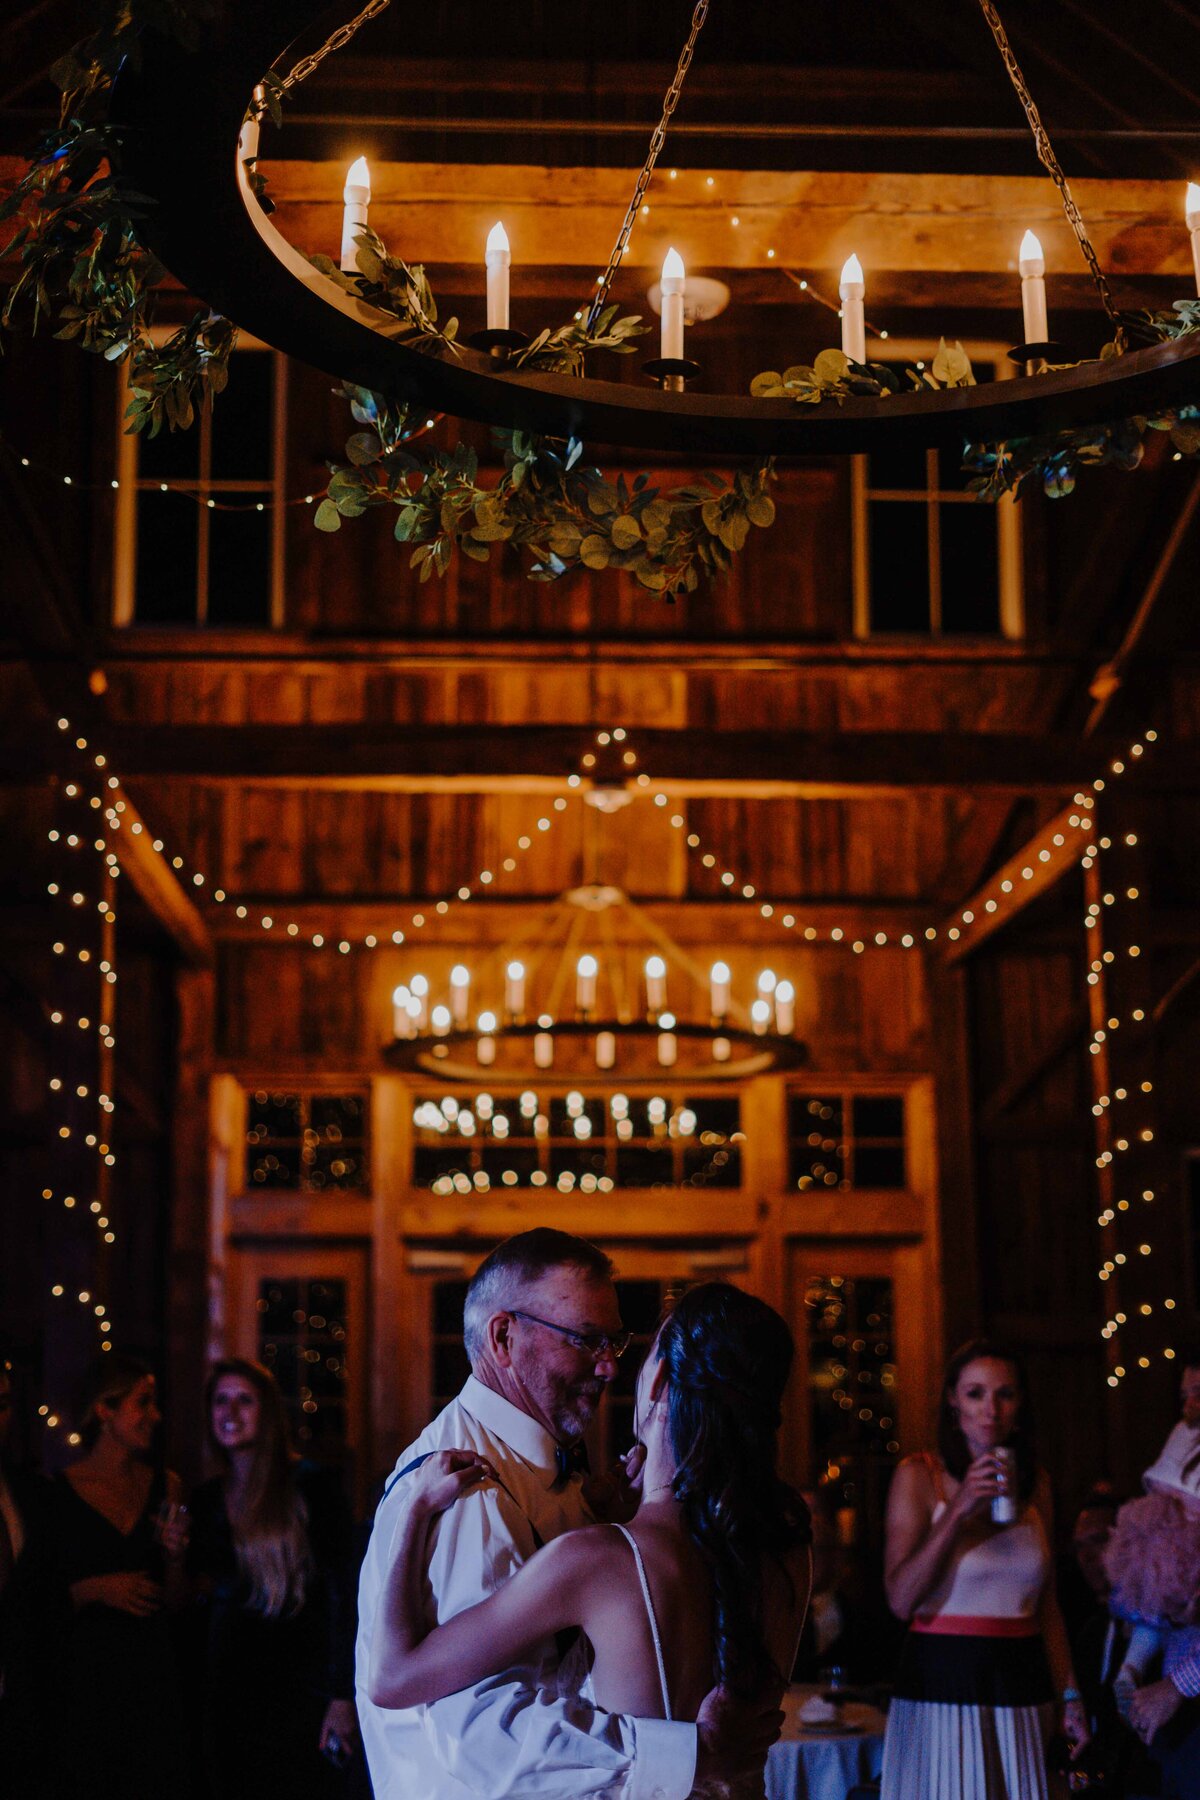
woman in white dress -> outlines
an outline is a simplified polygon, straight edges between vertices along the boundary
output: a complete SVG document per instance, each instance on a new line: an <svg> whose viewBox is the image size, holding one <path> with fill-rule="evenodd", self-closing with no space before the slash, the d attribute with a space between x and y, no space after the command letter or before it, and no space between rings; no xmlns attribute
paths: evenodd
<svg viewBox="0 0 1200 1800"><path fill-rule="evenodd" d="M761 1701L772 1722L761 1749L763 1760L799 1636L810 1589L809 1521L804 1501L776 1473L776 1444L782 1396L793 1356L791 1333L774 1309L729 1284L714 1281L687 1291L661 1326L638 1378L635 1431L645 1450L639 1507L629 1526L596 1525L569 1532L544 1546L485 1602L430 1630L422 1593L426 1535L461 1492L496 1475L478 1456L464 1451L439 1452L411 1476L415 1491L394 1559L369 1677L370 1698L383 1707L429 1703L513 1663L523 1651L576 1626L591 1649L591 1693L602 1710L645 1718L693 1720L715 1680L746 1699ZM761 1764L747 1791L763 1792Z"/></svg>
<svg viewBox="0 0 1200 1800"><path fill-rule="evenodd" d="M898 1468L889 1496L885 1574L889 1604L910 1626L899 1666L885 1740L881 1800L1042 1800L1047 1792L1045 1741L1058 1702L1062 1731L1077 1758L1088 1742L1088 1730L1053 1585L1051 1500L1048 1478L1034 1460L1030 1406L1023 1368L1009 1351L979 1340L956 1352L944 1374L937 1452L911 1456ZM1016 1516L1007 1524L991 1522L992 1501L1012 1487Z"/></svg>

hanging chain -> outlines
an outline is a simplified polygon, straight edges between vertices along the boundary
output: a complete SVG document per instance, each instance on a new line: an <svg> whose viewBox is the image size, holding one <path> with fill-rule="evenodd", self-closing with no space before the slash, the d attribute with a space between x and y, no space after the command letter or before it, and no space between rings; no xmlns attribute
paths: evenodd
<svg viewBox="0 0 1200 1800"><path fill-rule="evenodd" d="M279 89L285 92L307 79L326 57L344 47L362 26L383 12L389 4L389 0L370 0L354 18L336 28L325 42L317 49L299 60L285 77L280 80Z"/></svg>
<svg viewBox="0 0 1200 1800"><path fill-rule="evenodd" d="M589 330L605 304L658 158L664 145L668 125L678 102L693 55L695 45L708 13L709 0L696 0L689 35L681 51L673 79L665 95L660 119L651 137L646 158L606 269L590 305L587 320Z"/></svg>
<svg viewBox="0 0 1200 1800"><path fill-rule="evenodd" d="M1059 192L1065 214L1088 266L1108 318L1120 331L1122 321L1080 213L1072 197L1067 183L996 8L991 0L980 0L981 7L1015 91L1025 112L1034 140L1039 159L1050 175Z"/></svg>

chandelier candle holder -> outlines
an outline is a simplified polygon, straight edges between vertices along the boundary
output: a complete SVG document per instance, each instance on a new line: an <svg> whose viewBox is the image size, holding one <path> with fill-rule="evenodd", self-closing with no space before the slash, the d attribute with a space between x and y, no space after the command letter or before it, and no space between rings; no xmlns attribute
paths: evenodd
<svg viewBox="0 0 1200 1800"><path fill-rule="evenodd" d="M478 970L457 963L446 978L446 997L434 993L428 976L413 972L392 995L392 1036L383 1053L392 1066L449 1080L474 1081L483 1067L499 1077L526 1080L551 1070L583 1085L619 1073L622 1080L653 1079L665 1068L691 1079L738 1078L802 1066L806 1047L794 1037L794 990L766 969L757 978L756 996L745 1010L733 1000L733 972L721 961L707 973L617 888L592 884L563 894L539 930L537 951L513 944L491 952ZM680 997L691 991L698 1016L688 1019L666 1005L669 983ZM463 1011L469 993L483 1006L472 1022ZM641 978L625 976L631 962Z"/></svg>

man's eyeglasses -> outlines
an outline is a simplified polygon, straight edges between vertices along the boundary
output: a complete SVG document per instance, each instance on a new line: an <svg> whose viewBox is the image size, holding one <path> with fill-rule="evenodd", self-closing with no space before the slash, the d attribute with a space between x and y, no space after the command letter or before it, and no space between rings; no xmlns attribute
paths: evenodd
<svg viewBox="0 0 1200 1800"><path fill-rule="evenodd" d="M511 1315L539 1325L560 1335L575 1349L588 1356L595 1363L608 1356L618 1359L624 1355L632 1340L633 1332L622 1330L612 1335L604 1333L584 1333L541 1318L519 1309L509 1309Z"/></svg>

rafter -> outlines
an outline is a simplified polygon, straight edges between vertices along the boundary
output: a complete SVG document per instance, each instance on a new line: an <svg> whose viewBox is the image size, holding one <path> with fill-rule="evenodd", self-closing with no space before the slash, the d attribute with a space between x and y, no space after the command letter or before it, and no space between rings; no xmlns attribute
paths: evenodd
<svg viewBox="0 0 1200 1800"><path fill-rule="evenodd" d="M1077 805L1069 804L1053 817L962 906L940 923L944 960L953 965L972 953L1027 907L1032 900L1049 890L1079 861L1089 841L1090 821ZM952 929L960 933L953 941L947 936ZM1078 821L1089 820L1086 830Z"/></svg>

